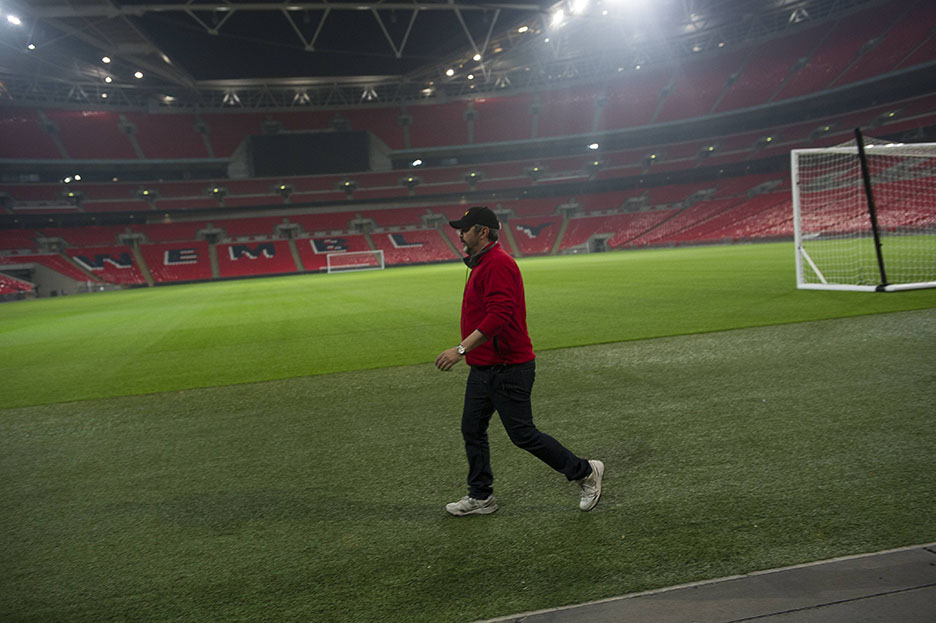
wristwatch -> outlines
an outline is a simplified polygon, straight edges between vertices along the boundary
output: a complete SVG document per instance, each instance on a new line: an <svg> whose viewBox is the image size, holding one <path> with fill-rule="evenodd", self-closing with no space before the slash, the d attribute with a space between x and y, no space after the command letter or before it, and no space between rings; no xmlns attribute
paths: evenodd
<svg viewBox="0 0 936 623"><path fill-rule="evenodd" d="M464 346L461 344L456 345L456 350L459 355L463 356L466 354L466 350Z"/></svg>

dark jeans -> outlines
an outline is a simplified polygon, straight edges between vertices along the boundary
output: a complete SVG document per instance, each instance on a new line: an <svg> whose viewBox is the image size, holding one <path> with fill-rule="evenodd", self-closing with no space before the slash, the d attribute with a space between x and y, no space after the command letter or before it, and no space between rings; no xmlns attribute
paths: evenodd
<svg viewBox="0 0 936 623"><path fill-rule="evenodd" d="M487 431L493 412L497 411L509 437L515 445L531 453L571 481L586 477L592 471L587 461L576 456L555 439L537 429L532 421L531 392L535 377L535 360L527 363L507 366L477 366L471 368L467 382L461 428L469 466L468 484L470 497L484 500L493 493L493 474L491 469Z"/></svg>

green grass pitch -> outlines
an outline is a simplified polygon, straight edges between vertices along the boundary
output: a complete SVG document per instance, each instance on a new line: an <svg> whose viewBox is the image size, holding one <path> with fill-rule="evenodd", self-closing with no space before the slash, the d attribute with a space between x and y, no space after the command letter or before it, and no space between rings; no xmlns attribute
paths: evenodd
<svg viewBox="0 0 936 623"><path fill-rule="evenodd" d="M936 540L931 514L936 492L933 418L936 401L936 290L885 294L796 291L791 243L522 259L533 343L540 355L534 405L538 425L580 454L607 462L605 497L592 514L577 511L577 488L510 443L495 417L490 434L500 511L489 517L450 518L441 507L464 494L464 461L458 424L466 368L440 374L431 364L438 352L456 343L465 267L454 264L339 275L316 275L148 289L1 305L0 317L0 621L467 621L807 561Z"/></svg>

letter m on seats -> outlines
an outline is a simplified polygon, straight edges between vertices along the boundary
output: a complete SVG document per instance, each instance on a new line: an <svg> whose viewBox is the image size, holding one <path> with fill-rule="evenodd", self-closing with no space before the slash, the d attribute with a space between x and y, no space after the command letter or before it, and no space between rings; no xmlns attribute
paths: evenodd
<svg viewBox="0 0 936 623"><path fill-rule="evenodd" d="M105 269L105 263L119 269L127 269L132 267L133 263L130 253L123 252L116 257L108 253L95 254L93 260L87 256L83 255L78 255L74 256L75 260L88 270L95 271L100 271Z"/></svg>
<svg viewBox="0 0 936 623"><path fill-rule="evenodd" d="M263 257L268 259L275 257L275 245L272 243L264 243L252 246L242 244L234 244L229 247L230 260L235 261L243 257L253 260Z"/></svg>

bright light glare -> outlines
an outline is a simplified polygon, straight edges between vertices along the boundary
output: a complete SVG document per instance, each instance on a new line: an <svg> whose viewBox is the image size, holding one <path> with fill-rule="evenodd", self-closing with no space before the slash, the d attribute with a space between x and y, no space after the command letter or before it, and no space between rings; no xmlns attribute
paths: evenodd
<svg viewBox="0 0 936 623"><path fill-rule="evenodd" d="M551 21L551 27L560 27L564 23L565 19L565 13L562 9L558 9L552 16Z"/></svg>
<svg viewBox="0 0 936 623"><path fill-rule="evenodd" d="M524 25L519 28L518 29L518 33L525 33L529 31L529 27Z"/></svg>
<svg viewBox="0 0 936 623"><path fill-rule="evenodd" d="M30 50L34 50L36 49L36 45L34 43L30 43L27 45L27 49Z"/></svg>
<svg viewBox="0 0 936 623"><path fill-rule="evenodd" d="M17 26L21 26L22 22L20 18L14 15L8 15L7 17L7 21L12 24Z"/></svg>
<svg viewBox="0 0 936 623"><path fill-rule="evenodd" d="M445 75L449 77L455 76L454 75L455 71L453 71L455 70L450 68L446 70Z"/></svg>
<svg viewBox="0 0 936 623"><path fill-rule="evenodd" d="M586 11L588 7L589 0L573 0L571 8L572 13L576 14L580 14Z"/></svg>
<svg viewBox="0 0 936 623"><path fill-rule="evenodd" d="M476 61L476 62L481 60L481 54L476 54L473 56L473 60Z"/></svg>
<svg viewBox="0 0 936 623"><path fill-rule="evenodd" d="M596 150L599 148L599 144L597 143L593 143L588 145L588 149L592 150Z"/></svg>
<svg viewBox="0 0 936 623"><path fill-rule="evenodd" d="M102 62L106 64L111 63L111 59L109 56L105 56L101 58Z"/></svg>
<svg viewBox="0 0 936 623"><path fill-rule="evenodd" d="M134 77L137 79L142 79L144 75L141 71L137 71L134 73Z"/></svg>
<svg viewBox="0 0 936 623"><path fill-rule="evenodd" d="M423 163L424 162L420 159L417 159L412 162L412 166L415 167L421 166Z"/></svg>
<svg viewBox="0 0 936 623"><path fill-rule="evenodd" d="M109 84L110 82L111 84L113 80L111 76L106 76L104 79L105 82Z"/></svg>

